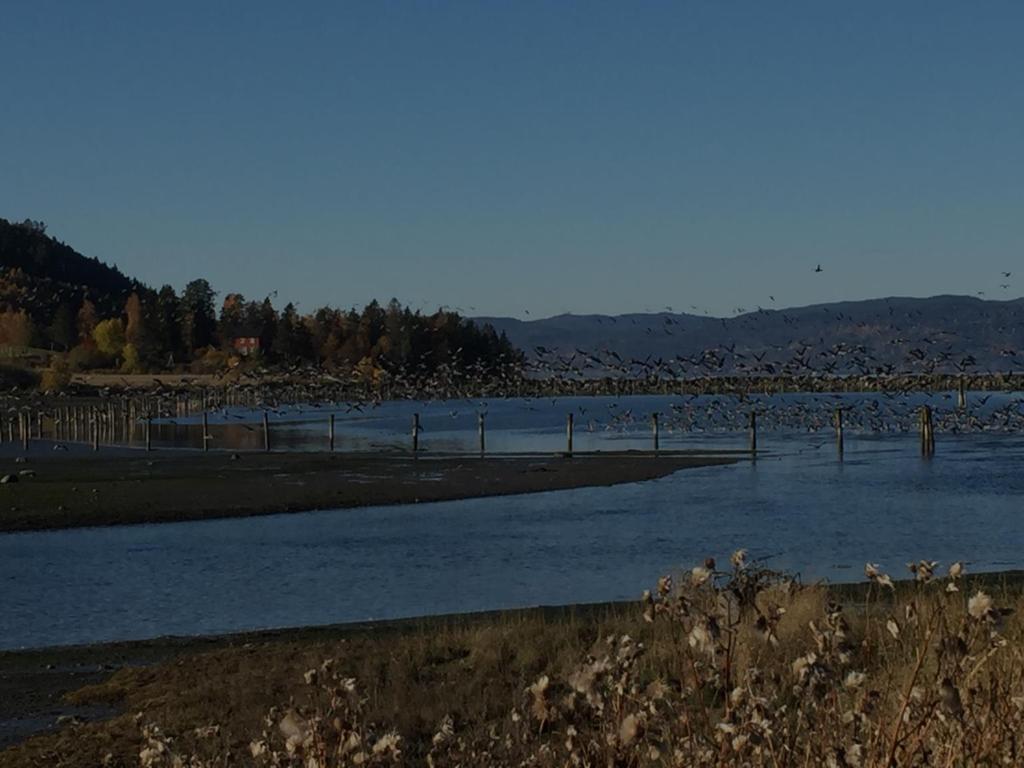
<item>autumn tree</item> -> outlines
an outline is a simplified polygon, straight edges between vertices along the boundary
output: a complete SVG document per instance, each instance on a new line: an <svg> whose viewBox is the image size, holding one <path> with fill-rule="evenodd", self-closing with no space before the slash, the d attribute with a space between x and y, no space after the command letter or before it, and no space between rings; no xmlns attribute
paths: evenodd
<svg viewBox="0 0 1024 768"><path fill-rule="evenodd" d="M24 310L15 311L9 308L0 315L0 344L18 347L31 347L35 331L35 327L31 319Z"/></svg>
<svg viewBox="0 0 1024 768"><path fill-rule="evenodd" d="M93 339L98 350L103 354L114 360L120 359L125 348L125 329L121 318L111 318L100 322L93 329Z"/></svg>
<svg viewBox="0 0 1024 768"><path fill-rule="evenodd" d="M139 347L143 341L145 330L142 303L137 292L133 292L128 298L125 304L124 310L125 318L125 338L126 342Z"/></svg>
<svg viewBox="0 0 1024 768"><path fill-rule="evenodd" d="M221 339L222 345L226 348L230 346L236 337L254 335L253 330L248 328L248 314L249 305L245 300L243 295L238 293L230 293L225 296L221 309L218 325L218 333Z"/></svg>
<svg viewBox="0 0 1024 768"><path fill-rule="evenodd" d="M98 318L95 305L87 298L83 302L77 314L76 324L79 340L87 343L91 341L93 332L98 322Z"/></svg>

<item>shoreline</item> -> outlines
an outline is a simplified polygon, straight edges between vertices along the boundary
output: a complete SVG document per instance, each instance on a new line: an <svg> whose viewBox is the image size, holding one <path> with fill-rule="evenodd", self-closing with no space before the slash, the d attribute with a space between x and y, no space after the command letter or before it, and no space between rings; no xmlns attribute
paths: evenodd
<svg viewBox="0 0 1024 768"><path fill-rule="evenodd" d="M360 507L423 503L615 485L661 478L684 469L732 464L746 457L746 452L635 452L575 454L571 457L556 454L500 456L422 456L309 452L247 453L176 451L141 452L115 449L96 453L75 451L59 456L44 451L0 455L0 473L18 478L0 488L0 534L83 527L192 521Z"/></svg>
<svg viewBox="0 0 1024 768"><path fill-rule="evenodd" d="M182 657L219 652L245 653L256 647L269 648L343 643L356 636L372 642L432 632L445 632L522 622L554 622L604 620L635 612L636 601L607 602L521 608L244 631L222 634L186 636L173 635L147 639L8 650L0 650L0 700L0 766L5 766L5 751L35 736L59 731L65 718L77 718L88 723L124 714L115 701L102 706L75 700L73 694L91 686L98 686L124 670L143 670L174 662Z"/></svg>
<svg viewBox="0 0 1024 768"><path fill-rule="evenodd" d="M208 675L220 675L225 686L248 666L260 667L260 659L294 668L285 679L299 679L306 661L342 651L364 661L388 654L390 649L451 638L473 633L497 634L567 633L571 636L595 632L604 627L631 624L641 626L639 595L637 600L544 606L250 631L215 635L158 637L153 639L0 651L0 766L17 765L24 748L37 755L36 740L74 746L79 727L128 727L132 702L123 699L125 691L152 685L162 674L176 676L194 665L204 666ZM967 574L965 590L985 588L995 595L1019 594L1024 587L1024 569ZM818 583L845 605L862 606L869 584L865 581L834 584ZM914 581L900 580L891 596L884 592L879 605L914 594ZM190 695L175 688L181 697Z"/></svg>

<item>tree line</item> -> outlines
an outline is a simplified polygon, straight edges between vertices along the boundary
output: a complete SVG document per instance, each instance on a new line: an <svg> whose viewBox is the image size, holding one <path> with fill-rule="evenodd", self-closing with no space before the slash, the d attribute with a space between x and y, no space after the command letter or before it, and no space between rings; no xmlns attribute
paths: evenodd
<svg viewBox="0 0 1024 768"><path fill-rule="evenodd" d="M330 370L431 376L441 365L478 369L519 367L522 357L505 336L444 309L427 315L403 306L395 298L383 306L374 300L361 310L323 307L310 314L301 314L291 302L279 311L268 298L251 302L236 292L227 295L217 310L214 291L205 279L192 280L179 295L169 284L157 291L133 290L120 310L104 318L89 297L77 304L61 302L49 324L39 327L25 310L8 307L0 316L0 344L29 347L41 345L65 355L70 370L115 369L132 373L167 370L185 366L194 371L214 372L246 359L250 364L280 366L314 364Z"/></svg>
<svg viewBox="0 0 1024 768"><path fill-rule="evenodd" d="M216 293L206 279L193 280L179 293L170 284L154 290L93 259L88 259L45 234L45 224L29 221L14 225L0 218L0 345L18 348L40 347L58 354L59 364L71 371L113 369L133 373L186 369L196 372L216 372L245 361L250 367L312 365L339 372L356 372L368 378L399 374L423 379L440 370L507 371L518 368L524 359L504 335L444 309L426 315L392 300L384 306L373 300L361 310L325 307L304 315L291 303L278 310L269 297L252 301L237 293L228 293L218 307Z"/></svg>

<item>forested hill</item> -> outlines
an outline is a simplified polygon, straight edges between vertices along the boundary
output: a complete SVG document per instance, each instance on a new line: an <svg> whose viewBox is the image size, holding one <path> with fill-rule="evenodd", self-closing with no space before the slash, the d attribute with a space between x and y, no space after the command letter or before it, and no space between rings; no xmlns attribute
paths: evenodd
<svg viewBox="0 0 1024 768"><path fill-rule="evenodd" d="M88 258L50 236L40 221L13 223L0 218L0 350L9 357L44 358L37 350L52 352L55 371L119 370L124 373L156 372L170 368L215 373L237 366L244 356L253 368L313 365L371 382L495 375L519 368L523 356L491 328L442 309L430 314L413 311L393 299L384 306L373 300L360 311L323 307L304 315L291 303L277 310L269 297L247 298L236 292L219 293L201 276L178 288L166 284L156 291L94 258Z"/></svg>
<svg viewBox="0 0 1024 768"><path fill-rule="evenodd" d="M13 222L0 218L0 302L2 309L24 310L37 322L48 322L61 304L79 304L87 297L104 314L122 308L129 295L140 287L135 281L97 259L84 256L71 247L46 234L45 225L35 221Z"/></svg>

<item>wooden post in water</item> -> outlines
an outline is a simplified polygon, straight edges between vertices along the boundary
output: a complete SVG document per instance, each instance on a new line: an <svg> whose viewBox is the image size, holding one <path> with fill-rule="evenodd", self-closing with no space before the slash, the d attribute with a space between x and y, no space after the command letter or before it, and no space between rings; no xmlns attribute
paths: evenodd
<svg viewBox="0 0 1024 768"><path fill-rule="evenodd" d="M835 424L837 447L837 452L840 460L844 457L844 429L842 408L835 408Z"/></svg>
<svg viewBox="0 0 1024 768"><path fill-rule="evenodd" d="M99 451L99 414L97 408L93 406L91 414L92 440L92 451Z"/></svg>
<svg viewBox="0 0 1024 768"><path fill-rule="evenodd" d="M757 416L756 411L752 410L749 415L749 435L750 451L755 457L758 449L757 430Z"/></svg>
<svg viewBox="0 0 1024 768"><path fill-rule="evenodd" d="M328 435L329 441L329 449L332 453L335 448L335 414L331 413L329 416Z"/></svg>
<svg viewBox="0 0 1024 768"><path fill-rule="evenodd" d="M958 383L958 393L957 398L958 408L961 410L966 410L967 406L966 385L965 376L961 373Z"/></svg>
<svg viewBox="0 0 1024 768"><path fill-rule="evenodd" d="M653 441L654 451L657 453L660 447L659 420L659 414L655 412L656 413L652 413L652 423Z"/></svg>
<svg viewBox="0 0 1024 768"><path fill-rule="evenodd" d="M414 455L418 452L419 448L420 419L418 413L414 413L412 421L412 450Z"/></svg>
<svg viewBox="0 0 1024 768"><path fill-rule="evenodd" d="M922 456L929 456L928 415L928 406L923 406L920 413L921 450Z"/></svg>
<svg viewBox="0 0 1024 768"><path fill-rule="evenodd" d="M262 422L264 441L264 451L269 452L271 448L270 431L268 414L265 410L262 415Z"/></svg>
<svg viewBox="0 0 1024 768"><path fill-rule="evenodd" d="M28 450L29 446L29 433L28 414L27 412L19 412L19 426L23 450Z"/></svg>
<svg viewBox="0 0 1024 768"><path fill-rule="evenodd" d="M202 417L202 448L205 453L209 450L209 446L210 438L209 434L208 413L204 410Z"/></svg>
<svg viewBox="0 0 1024 768"><path fill-rule="evenodd" d="M478 413L478 425L479 451L482 458L485 453L485 417L484 413Z"/></svg>
<svg viewBox="0 0 1024 768"><path fill-rule="evenodd" d="M572 457L573 453L573 443L574 421L574 415L571 411L567 416L567 425L566 429L567 437L567 454Z"/></svg>
<svg viewBox="0 0 1024 768"><path fill-rule="evenodd" d="M930 406L924 405L921 410L920 417L921 443L921 448L922 456L927 457L933 456L935 447L933 425L932 412Z"/></svg>

